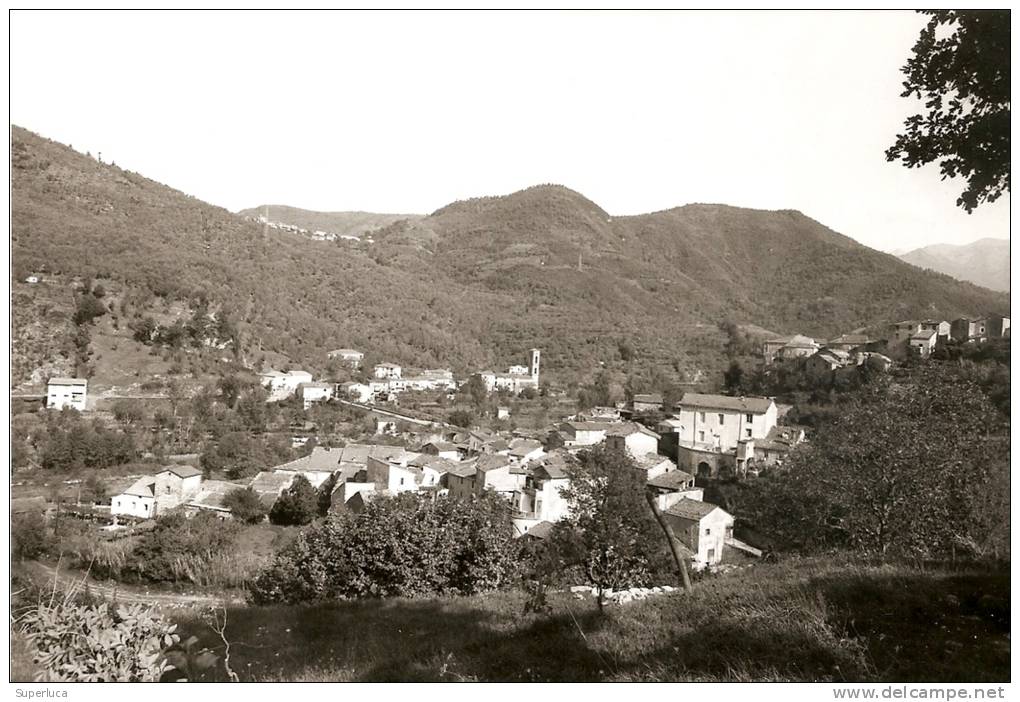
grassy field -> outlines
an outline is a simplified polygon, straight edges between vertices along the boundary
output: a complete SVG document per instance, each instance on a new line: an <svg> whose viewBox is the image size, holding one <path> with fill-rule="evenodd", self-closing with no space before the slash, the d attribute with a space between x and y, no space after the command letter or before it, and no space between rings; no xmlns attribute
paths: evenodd
<svg viewBox="0 0 1020 702"><path fill-rule="evenodd" d="M1009 573L858 565L844 561L813 559L759 565L700 582L691 595L674 594L609 609L601 616L591 600L577 600L565 593L551 594L548 614L525 614L526 595L516 591L466 598L343 602L310 606L246 607L229 610L227 636L231 643L231 666L243 680L278 681L652 681L772 680L859 681L1000 681L1009 679ZM175 611L183 632L199 635L203 643L222 652L222 643L194 612ZM209 678L225 679L222 668Z"/></svg>

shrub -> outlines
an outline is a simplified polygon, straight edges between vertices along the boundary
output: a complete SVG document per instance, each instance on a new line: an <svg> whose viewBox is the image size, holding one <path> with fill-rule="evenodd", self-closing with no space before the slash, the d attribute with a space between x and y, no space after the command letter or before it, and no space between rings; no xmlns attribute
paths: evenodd
<svg viewBox="0 0 1020 702"><path fill-rule="evenodd" d="M182 512L174 511L157 519L155 528L144 534L133 555L134 562L129 568L134 575L144 580L176 582L180 581L199 582L202 570L206 564L232 548L239 526L203 511L189 519Z"/></svg>
<svg viewBox="0 0 1020 702"><path fill-rule="evenodd" d="M41 603L22 618L25 633L34 651L34 661L44 668L37 677L41 680L88 682L156 682L169 668L164 652L179 641L175 625L141 605L121 605L113 609L109 604L87 605L65 600L54 604Z"/></svg>
<svg viewBox="0 0 1020 702"><path fill-rule="evenodd" d="M516 581L519 549L512 536L508 504L500 498L488 495L479 500L432 499L426 496L406 493L400 496L372 500L360 514L343 513L302 533L253 581L248 593L254 603L295 602L334 598L379 597L397 596L420 597L449 594L470 594L497 589Z"/></svg>
<svg viewBox="0 0 1020 702"><path fill-rule="evenodd" d="M262 522L266 516L266 511L258 495L250 488L237 488L226 495L223 502L224 506L230 509L234 519L250 524L256 524Z"/></svg>
<svg viewBox="0 0 1020 702"><path fill-rule="evenodd" d="M34 559L46 552L52 544L52 540L48 535L43 515L35 512L30 512L21 515L13 516L11 524L11 545L12 557L20 559Z"/></svg>

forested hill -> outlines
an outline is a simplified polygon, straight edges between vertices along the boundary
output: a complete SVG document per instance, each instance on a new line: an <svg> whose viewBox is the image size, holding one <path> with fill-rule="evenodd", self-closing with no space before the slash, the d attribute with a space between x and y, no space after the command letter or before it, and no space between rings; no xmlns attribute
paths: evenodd
<svg viewBox="0 0 1020 702"><path fill-rule="evenodd" d="M239 214L252 217L268 214L269 221L292 225L313 231L318 230L340 235L362 236L402 220L419 220L423 215L409 214L386 214L357 211L321 212L280 205L261 205L257 207L241 210Z"/></svg>
<svg viewBox="0 0 1020 702"><path fill-rule="evenodd" d="M575 192L558 186L540 186L507 196L453 203L422 219L402 219L375 233L375 245L319 242L260 227L242 217L15 127L12 132L12 243L15 280L35 271L63 277L75 275L114 279L154 305L170 300L209 300L237 323L248 362L258 364L261 351L276 351L313 370L323 366L325 351L341 346L366 349L370 360L389 360L418 367L449 366L460 372L521 361L527 347L542 346L548 371L587 368L620 357L623 342L639 356L675 367L702 367L718 362L722 342L715 325L726 318L783 332L833 335L856 327L918 315L950 317L1008 309L1008 296L918 269L860 245L793 211L767 212L714 205L693 205L641 216L616 218Z"/></svg>

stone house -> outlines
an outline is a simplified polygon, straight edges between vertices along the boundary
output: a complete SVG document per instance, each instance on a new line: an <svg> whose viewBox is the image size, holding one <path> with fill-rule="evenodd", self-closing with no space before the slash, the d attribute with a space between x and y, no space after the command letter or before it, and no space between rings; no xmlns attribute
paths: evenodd
<svg viewBox="0 0 1020 702"><path fill-rule="evenodd" d="M660 438L658 434L640 424L632 422L626 422L609 427L605 434L605 442L607 447L624 451L635 457L644 456L649 453L655 453L658 448Z"/></svg>
<svg viewBox="0 0 1020 702"><path fill-rule="evenodd" d="M724 547L727 541L732 540L734 518L715 504L686 498L678 501L665 510L664 517L670 523L675 534L694 554L693 560L696 567L716 564L721 561Z"/></svg>

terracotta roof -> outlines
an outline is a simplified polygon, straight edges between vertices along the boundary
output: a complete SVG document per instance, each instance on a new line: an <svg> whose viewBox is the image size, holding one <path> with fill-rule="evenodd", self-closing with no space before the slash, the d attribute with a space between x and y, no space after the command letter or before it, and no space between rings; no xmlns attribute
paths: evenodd
<svg viewBox="0 0 1020 702"><path fill-rule="evenodd" d="M508 466L510 462L507 456L495 454L485 454L477 458L475 463L476 469L482 473L502 468Z"/></svg>
<svg viewBox="0 0 1020 702"><path fill-rule="evenodd" d="M167 472L172 473L182 478L186 478L193 477L197 475L202 475L202 471L190 465L166 465L158 473Z"/></svg>
<svg viewBox="0 0 1020 702"><path fill-rule="evenodd" d="M633 397L633 402L663 404L663 395L659 394L635 394Z"/></svg>
<svg viewBox="0 0 1020 702"><path fill-rule="evenodd" d="M200 491L188 504L200 508L230 511L224 506L223 502L227 495L236 489L245 489L245 485L224 481L209 480L204 482Z"/></svg>
<svg viewBox="0 0 1020 702"><path fill-rule="evenodd" d="M682 407L689 407L709 409L721 409L749 413L760 414L766 412L773 403L772 399L760 397L734 397L719 395L693 393L689 392L684 394L678 405Z"/></svg>
<svg viewBox="0 0 1020 702"><path fill-rule="evenodd" d="M695 477L681 470L674 470L662 474L647 481L647 485L657 488L673 491L678 491L686 488L693 484Z"/></svg>
<svg viewBox="0 0 1020 702"><path fill-rule="evenodd" d="M469 461L471 462L453 463L449 466L448 473L463 478L474 476L477 471L475 461Z"/></svg>
<svg viewBox="0 0 1020 702"><path fill-rule="evenodd" d="M629 436L636 433L642 433L658 439L659 435L642 425L634 422L627 422L612 426L607 431L607 435L614 436Z"/></svg>
<svg viewBox="0 0 1020 702"><path fill-rule="evenodd" d="M528 439L515 439L509 443L510 451L510 455L515 456L524 456L537 450L541 450L543 446L541 442Z"/></svg>
<svg viewBox="0 0 1020 702"><path fill-rule="evenodd" d="M71 385L79 385L83 386L87 385L87 379L75 378L54 377L49 379L48 384Z"/></svg>
<svg viewBox="0 0 1020 702"><path fill-rule="evenodd" d="M675 516L694 521L699 521L715 510L720 508L716 505L698 500L693 500L685 497L667 509L665 513Z"/></svg>
<svg viewBox="0 0 1020 702"><path fill-rule="evenodd" d="M154 476L142 476L133 483L120 494L144 497L153 497L155 493L155 484L156 480Z"/></svg>
<svg viewBox="0 0 1020 702"><path fill-rule="evenodd" d="M528 529L523 536L528 536L540 539L545 539L549 537L554 527L554 524L548 521L540 521Z"/></svg>

